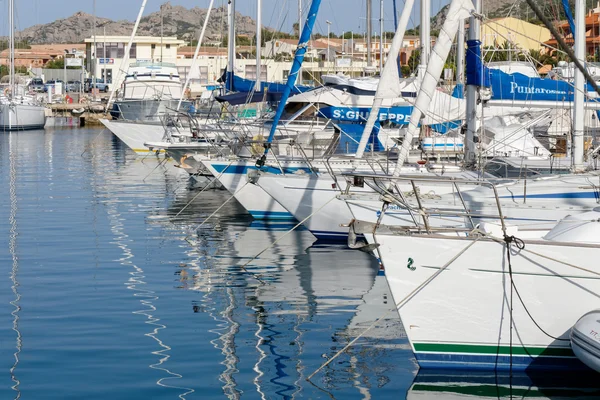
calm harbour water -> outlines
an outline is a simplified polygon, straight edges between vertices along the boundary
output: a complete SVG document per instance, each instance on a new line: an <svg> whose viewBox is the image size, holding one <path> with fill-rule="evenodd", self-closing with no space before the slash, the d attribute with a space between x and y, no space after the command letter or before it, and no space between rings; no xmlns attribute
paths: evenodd
<svg viewBox="0 0 600 400"><path fill-rule="evenodd" d="M206 191L177 215L198 192L187 188L187 176L169 163L162 167L155 156L137 157L105 131L94 129L62 129L0 135L0 289L0 361L2 365L0 399L60 399L293 398L392 398L447 399L457 386L476 398L497 398L507 394L492 387L499 377L487 375L419 374L383 276L379 276L377 263L369 255L339 246L314 243L314 238L306 230L295 231L243 270L239 267L289 229L292 225L254 222L234 200L226 204L215 218L195 229L230 196L224 191ZM346 352L307 382L307 377L377 319L386 317ZM591 398L599 391L577 382L559 394L564 397ZM492 392L476 391L484 386ZM520 388L532 384L519 382Z"/></svg>

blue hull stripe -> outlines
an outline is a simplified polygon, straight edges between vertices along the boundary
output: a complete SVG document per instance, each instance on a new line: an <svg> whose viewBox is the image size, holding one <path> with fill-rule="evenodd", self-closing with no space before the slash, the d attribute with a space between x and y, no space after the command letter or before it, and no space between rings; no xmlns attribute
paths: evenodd
<svg viewBox="0 0 600 400"><path fill-rule="evenodd" d="M258 219L266 219L289 220L295 220L294 216L291 213L287 212L264 211L253 210L249 210L249 212L253 218Z"/></svg>
<svg viewBox="0 0 600 400"><path fill-rule="evenodd" d="M597 199L600 197L599 193L593 191L591 192L581 192L559 193L535 194L529 194L525 196L528 199ZM499 196L500 198L523 199L525 195L506 195L508 196Z"/></svg>
<svg viewBox="0 0 600 400"><path fill-rule="evenodd" d="M258 169L255 166L241 165L230 165L228 168L228 164L211 164L217 173L232 174L236 174L245 175L248 171L252 170L254 171ZM308 167L283 167L284 173L289 174L293 174L298 171L302 170L307 173L311 172ZM271 166L264 166L261 171L279 175L281 174L281 169Z"/></svg>
<svg viewBox="0 0 600 400"><path fill-rule="evenodd" d="M415 356L421 368L426 368L445 369L449 368L454 369L504 370L511 370L511 357L506 355L484 355L462 354L436 353L427 353L417 352ZM554 370L575 369L589 369L575 357L556 357L542 356L536 357L513 355L512 360L512 371L521 371L533 369L550 369Z"/></svg>

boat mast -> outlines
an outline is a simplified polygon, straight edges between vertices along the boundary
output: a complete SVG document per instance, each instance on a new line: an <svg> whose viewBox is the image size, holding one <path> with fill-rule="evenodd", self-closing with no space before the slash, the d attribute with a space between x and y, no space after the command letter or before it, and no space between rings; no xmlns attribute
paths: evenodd
<svg viewBox="0 0 600 400"><path fill-rule="evenodd" d="M383 42L384 34L384 0L380 0L380 20L379 18L380 26L380 41L379 45L380 47L379 55L380 57L379 66L380 76L383 70L383 61L384 63L383 57L384 53L383 48L384 40Z"/></svg>
<svg viewBox="0 0 600 400"><path fill-rule="evenodd" d="M227 91L234 91L233 79L234 77L235 57L235 0L228 0L228 21L229 25L228 38L228 52L227 81Z"/></svg>
<svg viewBox="0 0 600 400"><path fill-rule="evenodd" d="M298 35L300 38L302 27L302 0L298 0ZM302 68L300 67L298 71L298 77L297 81L299 85L301 85L303 81L302 76ZM329 42L329 37L328 40Z"/></svg>
<svg viewBox="0 0 600 400"><path fill-rule="evenodd" d="M257 9L256 32L256 78L255 91L261 92L261 45L262 37L261 39L262 29L262 0L257 0Z"/></svg>
<svg viewBox="0 0 600 400"><path fill-rule="evenodd" d="M395 34L390 46L387 59L383 68L374 98L372 107L356 151L356 158L362 158L374 127L379 117L379 112L383 103L383 98L396 98L400 96L399 89L399 63L394 55L399 54L403 42L406 29L408 25L413 8L414 0L405 0L404 7L396 28Z"/></svg>
<svg viewBox="0 0 600 400"><path fill-rule="evenodd" d="M256 161L256 166L260 168L265 165L266 158L275 135L277 127L291 92L295 85L299 69L302 64L308 45L316 19L321 2L321 0L312 0L307 16L304 28L302 29L292 66L284 89L271 125L269 136L266 143L264 152L260 159Z"/></svg>
<svg viewBox="0 0 600 400"><path fill-rule="evenodd" d="M96 16L96 0L94 0L93 3L93 49L91 53L92 63L92 86L90 90L93 95L93 99L96 100L96 90L97 85L96 84L97 62L97 56L96 27L97 23ZM106 64L104 67L106 68Z"/></svg>
<svg viewBox="0 0 600 400"><path fill-rule="evenodd" d="M182 94L186 94L185 93L190 83L192 76L192 71L196 71L197 69L198 56L208 23L211 12L214 2L214 0L211 0L209 6L201 32L198 41L190 68L189 73L187 74L185 83L182 90ZM181 106L183 100L183 96L180 97L177 108L178 111Z"/></svg>
<svg viewBox="0 0 600 400"><path fill-rule="evenodd" d="M15 49L14 40L15 42L14 33L14 0L9 0L9 41L10 63L10 78L10 92L11 98L15 98Z"/></svg>
<svg viewBox="0 0 600 400"><path fill-rule="evenodd" d="M366 36L367 59L367 66L370 67L372 66L371 42L372 36L372 0L366 0L366 11L367 31Z"/></svg>
<svg viewBox="0 0 600 400"><path fill-rule="evenodd" d="M418 68L419 78L422 80L423 75L425 71L430 58L431 48L430 19L431 10L430 9L430 0L421 0L421 7L420 12L421 16L420 27L420 34L421 48L420 63Z"/></svg>
<svg viewBox="0 0 600 400"><path fill-rule="evenodd" d="M147 1L148 0L143 0L135 23L128 43L125 49L125 53L118 69L114 80L113 81L113 87L106 107L106 111L108 111L112 101L115 93L120 84L121 74L123 71L127 72L125 69L128 61L129 61L131 47L141 20Z"/></svg>
<svg viewBox="0 0 600 400"><path fill-rule="evenodd" d="M467 125L464 142L464 149L465 167L473 167L476 161L475 134L479 126L479 122L477 116L478 86L472 82L467 82L466 91L466 115ZM472 45L479 50L480 42L480 20L472 15L469 19L468 44L469 51L472 51ZM473 4L475 8L475 13L480 14L481 10L481 0L474 0Z"/></svg>
<svg viewBox="0 0 600 400"><path fill-rule="evenodd" d="M464 71L465 49L465 27L464 20L460 20L459 27L457 38L456 59L456 85L461 85L461 99L464 92L463 84L464 86Z"/></svg>
<svg viewBox="0 0 600 400"><path fill-rule="evenodd" d="M408 128L399 151L396 166L393 173L394 176L398 176L401 172L401 168L408 156L412 141L418 131L421 118L430 110L431 102L446 61L458 30L460 20L472 15L475 8L470 0L451 0L445 20L435 45L432 52L432 59L428 64L425 73L422 78L420 88L416 99L413 106Z"/></svg>
<svg viewBox="0 0 600 400"><path fill-rule="evenodd" d="M573 172L582 172L584 169L584 120L585 111L584 107L585 99L584 90L585 80L582 72L578 68L574 68L574 92L572 138L571 150L572 156L572 168ZM575 5L575 14L574 51L576 59L583 64L585 60L586 25L585 20L585 0L576 0Z"/></svg>

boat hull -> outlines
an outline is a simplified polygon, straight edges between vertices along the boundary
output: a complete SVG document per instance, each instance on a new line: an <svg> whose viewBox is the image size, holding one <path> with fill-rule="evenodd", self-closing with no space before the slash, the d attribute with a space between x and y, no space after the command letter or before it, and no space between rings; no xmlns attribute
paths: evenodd
<svg viewBox="0 0 600 400"><path fill-rule="evenodd" d="M391 291L417 361L422 368L442 368L498 370L559 369L587 368L574 354L569 341L570 329L584 313L600 308L600 279L598 275L597 250L594 246L557 244L541 240L525 243L525 250L512 249L510 273L503 243L482 239L474 243L472 239L454 237L412 236L377 234L376 239ZM456 256L449 266L426 285L419 287ZM523 302L511 287L511 277ZM374 235L364 234L369 242L375 242ZM582 267L587 270L576 269L571 265ZM553 337L546 335L539 327Z"/></svg>
<svg viewBox="0 0 600 400"><path fill-rule="evenodd" d="M215 161L207 160L202 163L236 199L255 219L286 220L294 220L293 215L264 191L260 186L248 183L247 178L248 171L257 170L251 163L244 161L229 162L227 161Z"/></svg>
<svg viewBox="0 0 600 400"><path fill-rule="evenodd" d="M157 142L161 141L164 135L165 131L164 127L160 124L140 123L102 119L101 123L124 143L131 149L138 154L146 154L154 152L143 144L148 142Z"/></svg>
<svg viewBox="0 0 600 400"><path fill-rule="evenodd" d="M44 128L46 121L45 108L41 106L25 104L0 104L0 129L7 131L42 129Z"/></svg>

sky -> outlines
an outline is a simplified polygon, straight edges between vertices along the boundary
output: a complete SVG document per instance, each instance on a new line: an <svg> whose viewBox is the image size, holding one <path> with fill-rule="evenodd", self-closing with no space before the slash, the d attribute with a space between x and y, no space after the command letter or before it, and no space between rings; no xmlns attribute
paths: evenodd
<svg viewBox="0 0 600 400"><path fill-rule="evenodd" d="M78 11L82 11L92 14L94 0L15 0L17 16L16 21L17 29L20 30L38 24L48 23L61 18L69 17ZM340 34L345 31L364 32L366 24L365 11L365 0L322 0L315 32L327 33L327 20L331 21L331 33ZM289 32L292 32L292 24L298 20L298 0L263 0L263 25ZM117 20L126 19L134 22L143 0L95 0L97 16ZM236 12L256 18L256 0L236 0ZM394 31L393 0L384 0L384 21L385 31ZM181 5L189 8L196 7L207 8L211 0L171 0L171 5ZM0 19L0 34L6 34L8 22L6 15L8 0L0 0ZM373 0L373 32L379 32L379 15L380 1ZM144 15L157 11L166 0L148 0ZM432 0L432 11L434 15L449 0ZM415 10L409 26L418 25L419 11L419 2L415 2ZM215 7L227 6L227 0L215 0ZM311 0L302 0L304 12L309 8ZM399 13L404 5L404 0L396 0Z"/></svg>

